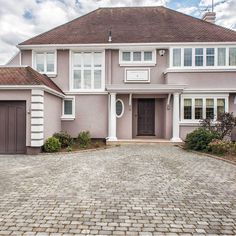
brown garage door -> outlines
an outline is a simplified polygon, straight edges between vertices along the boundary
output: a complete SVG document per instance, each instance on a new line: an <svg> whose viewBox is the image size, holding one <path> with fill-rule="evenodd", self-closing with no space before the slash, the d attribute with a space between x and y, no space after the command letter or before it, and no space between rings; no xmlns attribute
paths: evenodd
<svg viewBox="0 0 236 236"><path fill-rule="evenodd" d="M24 101L0 101L0 153L3 154L12 154L25 153L26 149L26 105Z"/></svg>

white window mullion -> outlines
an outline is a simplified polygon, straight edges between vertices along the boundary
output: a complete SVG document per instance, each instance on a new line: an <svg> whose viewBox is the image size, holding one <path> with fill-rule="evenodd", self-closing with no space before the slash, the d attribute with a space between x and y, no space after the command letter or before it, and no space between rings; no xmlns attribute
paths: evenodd
<svg viewBox="0 0 236 236"><path fill-rule="evenodd" d="M95 70L94 59L94 51L91 56L91 89L94 89L94 74Z"/></svg>

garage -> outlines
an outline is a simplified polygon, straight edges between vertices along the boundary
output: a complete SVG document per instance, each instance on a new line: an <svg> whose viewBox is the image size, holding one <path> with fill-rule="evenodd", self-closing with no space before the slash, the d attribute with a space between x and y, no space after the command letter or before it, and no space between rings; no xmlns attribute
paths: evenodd
<svg viewBox="0 0 236 236"><path fill-rule="evenodd" d="M21 154L26 152L26 102L24 101L0 101L0 154Z"/></svg>

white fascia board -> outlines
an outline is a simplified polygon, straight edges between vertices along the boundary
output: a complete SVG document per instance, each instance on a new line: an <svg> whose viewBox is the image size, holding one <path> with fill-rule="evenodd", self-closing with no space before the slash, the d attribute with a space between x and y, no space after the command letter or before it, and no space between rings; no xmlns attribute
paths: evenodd
<svg viewBox="0 0 236 236"><path fill-rule="evenodd" d="M135 47L133 48L142 47L147 48L151 47L160 48L168 48L173 46L194 45L215 45L213 46L222 45L230 45L234 46L236 45L236 41L234 42L180 42L160 43L110 43L90 44L49 44L29 45L18 45L16 46L20 49L30 49L34 50L39 49L49 49L47 48L54 49L79 49L94 48L103 50L106 49L122 49L125 47L130 48Z"/></svg>
<svg viewBox="0 0 236 236"><path fill-rule="evenodd" d="M40 89L44 91L59 97L64 98L65 96L65 95L54 90L44 85L0 85L0 90L21 90L36 89Z"/></svg>

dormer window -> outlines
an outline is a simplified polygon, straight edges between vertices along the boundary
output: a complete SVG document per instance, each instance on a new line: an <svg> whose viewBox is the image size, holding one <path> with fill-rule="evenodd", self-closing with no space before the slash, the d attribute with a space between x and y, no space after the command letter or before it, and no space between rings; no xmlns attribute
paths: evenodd
<svg viewBox="0 0 236 236"><path fill-rule="evenodd" d="M42 52L44 51L34 51L33 54L33 65L34 69L35 69L39 72L43 74L48 74L48 75L52 74L56 74L56 52L54 51Z"/></svg>
<svg viewBox="0 0 236 236"><path fill-rule="evenodd" d="M121 66L131 66L135 65L140 66L154 66L156 63L156 51L154 50L147 50L143 51L120 51L120 55L119 60Z"/></svg>

